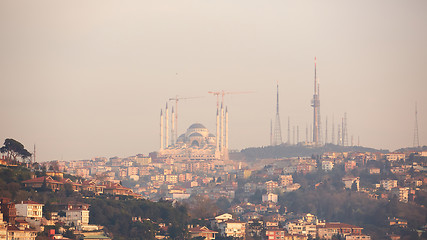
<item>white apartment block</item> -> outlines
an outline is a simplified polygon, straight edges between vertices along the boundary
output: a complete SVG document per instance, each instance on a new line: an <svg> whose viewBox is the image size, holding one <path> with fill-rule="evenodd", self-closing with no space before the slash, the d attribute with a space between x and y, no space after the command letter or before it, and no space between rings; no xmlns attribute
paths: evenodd
<svg viewBox="0 0 427 240"><path fill-rule="evenodd" d="M322 162L322 170L325 171L331 171L333 169L334 165L334 163L333 162L329 160L326 160Z"/></svg>
<svg viewBox="0 0 427 240"><path fill-rule="evenodd" d="M381 180L380 183L383 188L388 191L389 191L393 188L397 187L397 180L385 179L387 180Z"/></svg>
<svg viewBox="0 0 427 240"><path fill-rule="evenodd" d="M69 225L79 226L84 225L88 225L89 223L89 210L85 210L80 209L76 210L66 210L66 224Z"/></svg>
<svg viewBox="0 0 427 240"><path fill-rule="evenodd" d="M27 218L36 220L40 220L42 218L43 208L44 204L42 204L32 201L24 201L20 203L15 205L16 209L16 212L17 216L21 216Z"/></svg>

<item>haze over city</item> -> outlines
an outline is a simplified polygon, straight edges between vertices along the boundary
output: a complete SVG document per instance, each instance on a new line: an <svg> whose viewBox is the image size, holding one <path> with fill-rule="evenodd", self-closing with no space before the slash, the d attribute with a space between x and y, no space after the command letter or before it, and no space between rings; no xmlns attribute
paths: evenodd
<svg viewBox="0 0 427 240"><path fill-rule="evenodd" d="M314 57L317 57L317 73L320 83L320 110L323 124L327 115L330 125L334 116L336 125L347 112L349 136L360 137L360 145L392 150L413 145L415 101L418 103L419 144L425 145L427 140L426 112L427 66L427 1L361 1L353 2L331 1L240 1L132 1L120 2L112 1L68 2L46 1L29 2L6 1L0 2L0 29L3 34L0 40L0 103L2 108L0 139L11 138L17 139L29 149L36 143L38 161L87 159L96 156L125 156L156 151L160 148L159 131L159 113L170 97L202 97L179 102L179 133L184 132L191 123L200 122L213 132L215 128L216 98L207 91L253 91L253 93L226 96L225 101L229 111L230 150L269 145L270 122L275 116L276 81L280 87L280 109L283 141L286 141L287 118L301 129L300 139L305 139L305 128L313 122L310 104L313 95Z"/></svg>

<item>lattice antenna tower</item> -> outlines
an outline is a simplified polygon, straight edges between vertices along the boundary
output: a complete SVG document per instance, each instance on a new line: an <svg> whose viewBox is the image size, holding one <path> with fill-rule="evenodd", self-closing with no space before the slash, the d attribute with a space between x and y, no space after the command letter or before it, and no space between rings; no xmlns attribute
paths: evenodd
<svg viewBox="0 0 427 240"><path fill-rule="evenodd" d="M273 121L271 118L270 127L270 145L273 145Z"/></svg>
<svg viewBox="0 0 427 240"><path fill-rule="evenodd" d="M342 133L343 137L342 142L343 140L343 146L348 146L348 138L347 121L347 115L348 114L344 113L343 124L342 129L343 127Z"/></svg>
<svg viewBox="0 0 427 240"><path fill-rule="evenodd" d="M328 142L328 119L326 116L325 131L325 146Z"/></svg>
<svg viewBox="0 0 427 240"><path fill-rule="evenodd" d="M276 112L276 116L274 129L273 144L274 145L278 145L282 144L281 128L279 110L279 86L277 82L277 95Z"/></svg>
<svg viewBox="0 0 427 240"><path fill-rule="evenodd" d="M418 127L417 112L417 103L415 103L415 121L414 132L413 147L418 147L420 146L419 141Z"/></svg>
<svg viewBox="0 0 427 240"><path fill-rule="evenodd" d="M335 139L335 125L334 120L334 116L333 114L332 123L332 129L331 142L332 144L336 144Z"/></svg>
<svg viewBox="0 0 427 240"><path fill-rule="evenodd" d="M287 141L288 145L291 145L290 130L290 118L288 115L288 122L287 137Z"/></svg>
<svg viewBox="0 0 427 240"><path fill-rule="evenodd" d="M321 145L320 144L320 101L318 92L319 88L317 81L316 61L316 57L315 59L314 78L314 92L311 106L313 107L313 142L315 146Z"/></svg>

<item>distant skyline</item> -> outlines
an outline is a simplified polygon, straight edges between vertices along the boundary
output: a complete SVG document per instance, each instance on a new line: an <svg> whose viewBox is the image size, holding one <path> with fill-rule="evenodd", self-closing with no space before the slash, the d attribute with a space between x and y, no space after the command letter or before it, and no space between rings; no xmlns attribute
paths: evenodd
<svg viewBox="0 0 427 240"><path fill-rule="evenodd" d="M327 116L329 135L333 116L336 126L347 112L348 143L353 134L356 144L358 136L362 146L393 150L413 145L416 101L418 106L419 145L427 144L427 1L418 0L410 1L385 0L373 1L278 1L116 1L4 1L0 2L0 105L2 112L0 119L0 140L2 145L5 138L12 138L23 143L30 152L37 145L37 161L89 159L96 156L125 157L140 153L147 154L160 148L160 111L171 97L204 97L179 101L179 136L193 123L199 122L215 133L216 98L207 91L255 91L249 94L227 95L225 100L229 113L229 144L231 150L270 145L270 124L276 113L276 83L279 82L281 122L283 142L287 142L287 118L291 119L291 130L298 127L301 140L305 140L305 129L313 122L313 110L310 105L313 95L314 57L317 57L317 74L320 84L320 108L323 136Z"/></svg>

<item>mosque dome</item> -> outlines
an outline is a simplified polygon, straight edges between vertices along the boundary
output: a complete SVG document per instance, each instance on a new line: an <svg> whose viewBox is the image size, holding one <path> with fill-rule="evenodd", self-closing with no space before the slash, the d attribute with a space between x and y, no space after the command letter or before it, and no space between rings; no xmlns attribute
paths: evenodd
<svg viewBox="0 0 427 240"><path fill-rule="evenodd" d="M189 136L190 138L195 137L203 137L203 135L197 132L195 132L190 135Z"/></svg>
<svg viewBox="0 0 427 240"><path fill-rule="evenodd" d="M184 142L185 140L185 134L182 134L178 137L177 142Z"/></svg>
<svg viewBox="0 0 427 240"><path fill-rule="evenodd" d="M199 123L196 123L192 124L189 128L189 129L193 129L200 128L206 129L207 128L203 125Z"/></svg>

